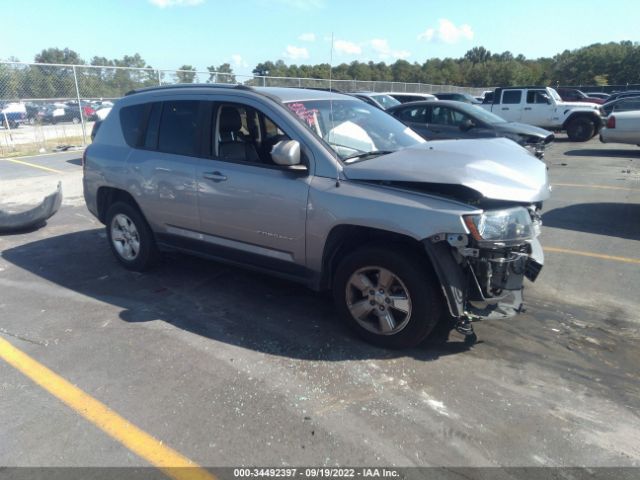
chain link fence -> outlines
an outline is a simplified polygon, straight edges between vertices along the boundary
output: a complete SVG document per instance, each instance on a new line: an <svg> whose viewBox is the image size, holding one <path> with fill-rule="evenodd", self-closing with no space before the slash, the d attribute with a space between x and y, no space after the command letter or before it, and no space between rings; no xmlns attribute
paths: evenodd
<svg viewBox="0 0 640 480"><path fill-rule="evenodd" d="M83 146L90 142L90 135L94 122L106 114L113 102L131 90L145 87L177 83L219 83L302 88L331 88L346 92L360 91L424 93L457 92L481 95L486 88L473 88L415 83L350 80L337 80L264 76L249 76L218 72L181 70L166 70L124 67L0 62L0 157L27 155L68 149Z"/></svg>

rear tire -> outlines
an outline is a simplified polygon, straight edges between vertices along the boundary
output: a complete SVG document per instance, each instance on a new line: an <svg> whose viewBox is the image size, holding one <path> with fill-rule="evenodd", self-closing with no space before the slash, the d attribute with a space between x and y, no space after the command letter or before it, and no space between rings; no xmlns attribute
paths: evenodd
<svg viewBox="0 0 640 480"><path fill-rule="evenodd" d="M129 270L138 271L144 271L151 267L157 259L158 252L153 233L141 212L135 207L128 203L122 202L117 202L109 207L106 216L106 232L110 248L119 263Z"/></svg>
<svg viewBox="0 0 640 480"><path fill-rule="evenodd" d="M333 294L339 314L354 331L368 342L387 348L404 348L416 346L426 338L442 318L443 306L442 298L433 274L423 260L417 254L401 253L401 245L377 246L373 245L359 249L347 256L338 266L333 283Z"/></svg>
<svg viewBox="0 0 640 480"><path fill-rule="evenodd" d="M591 119L584 117L577 117L569 122L566 129L568 137L571 141L580 142L588 141L590 139L596 134L596 125Z"/></svg>

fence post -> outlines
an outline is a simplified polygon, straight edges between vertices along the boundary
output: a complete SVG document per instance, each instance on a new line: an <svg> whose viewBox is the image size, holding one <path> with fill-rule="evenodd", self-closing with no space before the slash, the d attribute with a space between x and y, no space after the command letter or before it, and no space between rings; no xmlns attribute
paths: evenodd
<svg viewBox="0 0 640 480"><path fill-rule="evenodd" d="M81 103L79 87L77 77L76 69L76 65L72 66L76 91L79 110L82 129L83 146L86 146L86 133L85 120Z"/></svg>
<svg viewBox="0 0 640 480"><path fill-rule="evenodd" d="M162 86L161 75L161 70L159 69L157 70L158 76L157 74L158 78L158 85L161 86Z"/></svg>

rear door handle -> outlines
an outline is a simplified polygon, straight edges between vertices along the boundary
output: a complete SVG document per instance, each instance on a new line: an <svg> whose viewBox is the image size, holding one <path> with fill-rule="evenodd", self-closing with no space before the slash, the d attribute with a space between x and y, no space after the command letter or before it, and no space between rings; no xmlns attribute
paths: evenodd
<svg viewBox="0 0 640 480"><path fill-rule="evenodd" d="M529 111L533 109L530 107L525 107L524 109L525 111Z"/></svg>
<svg viewBox="0 0 640 480"><path fill-rule="evenodd" d="M503 107L502 110L504 111L505 110L509 110L509 108L507 107Z"/></svg>
<svg viewBox="0 0 640 480"><path fill-rule="evenodd" d="M209 172L203 173L203 177L206 179L216 182L226 181L227 180L227 176L226 176L221 173L217 171L213 172Z"/></svg>

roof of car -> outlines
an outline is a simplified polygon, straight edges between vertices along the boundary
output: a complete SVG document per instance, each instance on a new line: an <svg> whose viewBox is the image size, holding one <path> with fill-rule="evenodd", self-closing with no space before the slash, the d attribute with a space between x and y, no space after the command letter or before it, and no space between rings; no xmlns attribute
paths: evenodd
<svg viewBox="0 0 640 480"><path fill-rule="evenodd" d="M396 95L403 96L401 95L412 96L421 96L434 97L435 95L430 93L416 92L385 92L385 94L393 96Z"/></svg>
<svg viewBox="0 0 640 480"><path fill-rule="evenodd" d="M149 87L133 90L126 93L126 96L157 91L157 92L164 91L169 92L173 90L178 90L182 91L191 89L202 91L226 90L249 91L261 94L284 103L294 101L311 100L348 99L348 96L328 90L308 89L292 87L251 87L243 85L229 84L175 84L159 86Z"/></svg>
<svg viewBox="0 0 640 480"><path fill-rule="evenodd" d="M443 106L458 107L467 108L465 107L472 104L453 100L419 100L421 101L416 101L404 103L387 108L387 112L403 109L408 107L417 106Z"/></svg>
<svg viewBox="0 0 640 480"><path fill-rule="evenodd" d="M386 92L380 92L362 91L359 91L355 92L350 92L351 95L360 95L370 97L384 95L390 95Z"/></svg>

